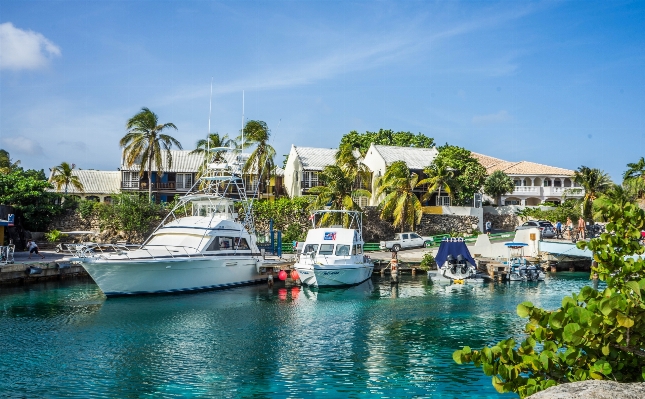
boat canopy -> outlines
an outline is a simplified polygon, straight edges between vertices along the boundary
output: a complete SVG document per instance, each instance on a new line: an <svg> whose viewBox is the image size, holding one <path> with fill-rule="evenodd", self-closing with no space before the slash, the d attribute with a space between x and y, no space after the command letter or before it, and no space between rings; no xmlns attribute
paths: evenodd
<svg viewBox="0 0 645 399"><path fill-rule="evenodd" d="M435 258L436 264L440 267L445 264L447 259L448 255L452 255L455 260L459 254L467 261L472 265L475 266L476 264L469 251L464 241L446 241L441 242L438 252Z"/></svg>
<svg viewBox="0 0 645 399"><path fill-rule="evenodd" d="M527 243L517 242L507 242L509 243L505 243L505 246L512 248L519 248L528 246L528 244Z"/></svg>

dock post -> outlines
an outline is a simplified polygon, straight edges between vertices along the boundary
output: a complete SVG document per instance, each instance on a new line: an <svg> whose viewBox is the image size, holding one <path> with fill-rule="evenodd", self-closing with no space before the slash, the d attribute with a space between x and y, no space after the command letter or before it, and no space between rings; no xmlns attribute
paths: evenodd
<svg viewBox="0 0 645 399"><path fill-rule="evenodd" d="M398 276L399 272L398 263L397 252L393 251L392 254L392 258L390 263L391 267L391 284L394 285L398 284Z"/></svg>

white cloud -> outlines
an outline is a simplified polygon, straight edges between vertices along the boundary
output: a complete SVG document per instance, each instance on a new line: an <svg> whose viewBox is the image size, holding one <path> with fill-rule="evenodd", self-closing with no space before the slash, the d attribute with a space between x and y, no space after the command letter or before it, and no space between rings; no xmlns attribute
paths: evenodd
<svg viewBox="0 0 645 399"><path fill-rule="evenodd" d="M11 154L16 154L34 156L43 156L44 154L43 148L41 146L37 141L29 138L23 137L17 137L13 138L2 138L0 141L7 151Z"/></svg>
<svg viewBox="0 0 645 399"><path fill-rule="evenodd" d="M22 30L13 26L12 22L0 23L0 69L10 69L14 70L29 69L38 69L46 66L51 58L62 55L59 47L39 33L28 30Z"/></svg>
<svg viewBox="0 0 645 399"><path fill-rule="evenodd" d="M57 142L57 145L64 146L68 146L74 149L81 151L85 151L89 148L88 147L86 143L82 141L72 141L65 140Z"/></svg>
<svg viewBox="0 0 645 399"><path fill-rule="evenodd" d="M512 118L506 110L502 110L496 113L484 115L479 115L473 116L472 123L478 125L491 124L502 123L511 120Z"/></svg>

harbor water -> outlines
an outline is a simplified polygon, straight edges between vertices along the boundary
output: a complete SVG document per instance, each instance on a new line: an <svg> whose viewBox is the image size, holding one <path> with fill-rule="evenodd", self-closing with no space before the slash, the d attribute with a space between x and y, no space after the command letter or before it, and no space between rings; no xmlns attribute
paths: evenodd
<svg viewBox="0 0 645 399"><path fill-rule="evenodd" d="M321 397L390 398L413 397L444 398L483 398L516 397L498 394L481 370L469 365L459 366L452 361L452 352L466 344L476 349L511 336L521 338L525 320L516 316L516 305L527 300L546 308L558 308L563 297L591 283L586 273L550 273L545 282L535 283L444 285L430 284L424 276L403 276L400 285L391 287L389 277L378 277L352 288L324 289L260 285L192 294L114 298L106 299L90 279L49 282L13 288L0 287L0 397L33 398L313 398Z"/></svg>

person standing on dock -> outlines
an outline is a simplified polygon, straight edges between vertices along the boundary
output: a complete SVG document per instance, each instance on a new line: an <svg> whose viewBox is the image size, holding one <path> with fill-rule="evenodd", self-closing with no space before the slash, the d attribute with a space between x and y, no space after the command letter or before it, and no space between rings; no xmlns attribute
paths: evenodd
<svg viewBox="0 0 645 399"><path fill-rule="evenodd" d="M486 233L489 237L490 236L492 228L492 223L489 221L488 220L485 224L485 227Z"/></svg>
<svg viewBox="0 0 645 399"><path fill-rule="evenodd" d="M585 239L585 222L583 218L581 216L578 221L578 226L579 236L583 239Z"/></svg>
<svg viewBox="0 0 645 399"><path fill-rule="evenodd" d="M45 256L39 253L37 244L32 240L30 239L27 244L27 249L29 250L29 254L28 259L31 259L31 254L34 253L37 255L39 255L43 260L45 257Z"/></svg>
<svg viewBox="0 0 645 399"><path fill-rule="evenodd" d="M573 234L573 223L570 217L568 217L566 223L566 230L568 234L568 235L567 239L571 239L571 238Z"/></svg>
<svg viewBox="0 0 645 399"><path fill-rule="evenodd" d="M558 220L557 220L555 225L556 231L556 238L563 238L562 233L562 223Z"/></svg>

